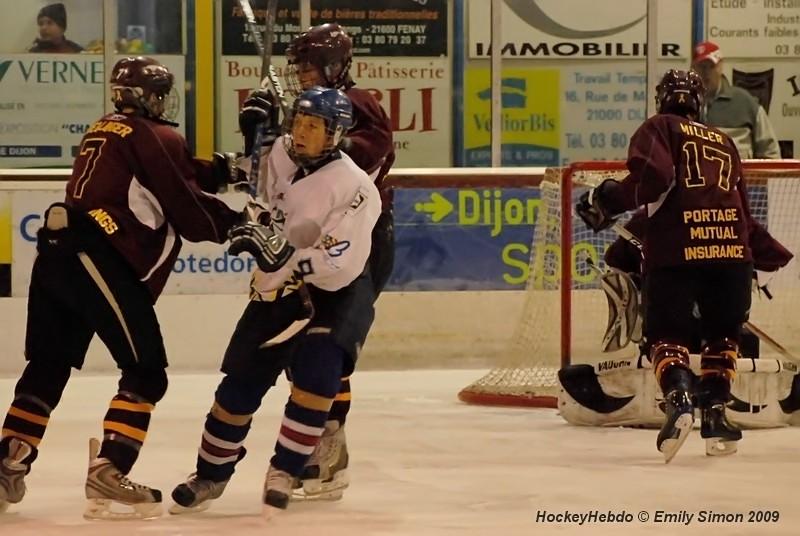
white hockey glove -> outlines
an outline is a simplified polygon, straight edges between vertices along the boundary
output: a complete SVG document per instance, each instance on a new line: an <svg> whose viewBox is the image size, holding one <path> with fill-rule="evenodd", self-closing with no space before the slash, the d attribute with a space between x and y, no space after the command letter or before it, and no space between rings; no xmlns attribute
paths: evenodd
<svg viewBox="0 0 800 536"><path fill-rule="evenodd" d="M284 237L274 231L272 227L253 222L249 222L245 224L233 227L228 235L230 242L228 253L237 256L244 252L248 252L255 258L256 262L261 270L268 273L277 271L287 262L295 250Z"/></svg>

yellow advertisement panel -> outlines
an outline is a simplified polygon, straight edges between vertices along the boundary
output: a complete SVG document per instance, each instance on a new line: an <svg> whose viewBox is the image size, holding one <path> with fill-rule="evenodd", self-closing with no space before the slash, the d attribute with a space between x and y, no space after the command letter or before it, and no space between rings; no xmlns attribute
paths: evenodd
<svg viewBox="0 0 800 536"><path fill-rule="evenodd" d="M501 89L502 109L502 164L509 166L543 166L559 164L559 153L561 122L559 113L560 75L557 69L503 69ZM464 129L465 163L470 166L486 166L490 164L491 124L491 93L490 70L486 68L467 69L465 78L464 99Z"/></svg>

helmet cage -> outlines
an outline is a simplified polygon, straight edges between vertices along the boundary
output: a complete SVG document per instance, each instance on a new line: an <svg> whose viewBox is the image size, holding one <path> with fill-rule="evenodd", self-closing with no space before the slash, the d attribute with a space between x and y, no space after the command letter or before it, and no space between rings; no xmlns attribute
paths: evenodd
<svg viewBox="0 0 800 536"><path fill-rule="evenodd" d="M312 84L337 89L345 87L350 79L349 72L352 61L352 40L343 28L335 23L328 23L311 28L307 31L294 39L287 48L286 55L288 63L284 75L287 88L295 97L308 88L303 88L298 73L299 68L306 64L311 65L317 69L321 78Z"/></svg>
<svg viewBox="0 0 800 536"><path fill-rule="evenodd" d="M299 110L295 106L285 120L283 124L284 142L284 146L289 156L298 166L306 168L311 167L326 159L338 149L340 143L346 132L345 126L321 113L311 110ZM296 148L292 132L294 127L295 119L301 115L305 115L322 118L325 123L325 142L319 154L313 155L298 152Z"/></svg>

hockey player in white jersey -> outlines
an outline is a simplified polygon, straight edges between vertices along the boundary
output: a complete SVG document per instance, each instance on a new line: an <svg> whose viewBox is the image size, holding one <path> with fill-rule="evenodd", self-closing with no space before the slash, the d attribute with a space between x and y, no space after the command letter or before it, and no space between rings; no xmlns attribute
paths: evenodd
<svg viewBox="0 0 800 536"><path fill-rule="evenodd" d="M194 474L174 489L172 514L203 510L220 495L246 451L243 445L253 416L265 394L288 365L293 384L263 490L264 514L286 508L295 482L323 432L328 413L341 381L351 373L374 316L374 288L368 267L372 230L382 209L378 191L368 175L337 147L353 121L350 100L339 90L316 87L303 92L294 103L292 112L285 122L285 134L277 138L267 159L262 159L261 181L266 209L262 223L251 222L231 230L230 252L236 254L246 251L255 256L259 267L252 279L250 301L236 327L222 362L223 377L206 420ZM300 333L275 346L275 353L265 355L262 349L305 318L311 318Z"/></svg>

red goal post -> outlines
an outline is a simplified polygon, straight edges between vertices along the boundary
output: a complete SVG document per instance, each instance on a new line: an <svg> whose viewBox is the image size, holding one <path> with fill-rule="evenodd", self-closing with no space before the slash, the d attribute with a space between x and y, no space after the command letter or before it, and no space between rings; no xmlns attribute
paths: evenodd
<svg viewBox="0 0 800 536"><path fill-rule="evenodd" d="M475 404L541 407L556 407L558 393L557 370L572 363L589 362L618 355L600 353L601 334L606 324L607 305L602 291L591 284L588 268L581 266L579 251L588 251L593 261L598 261L603 251L617 236L611 230L596 235L587 229L574 214L573 207L583 192L608 178L620 180L627 174L624 162L602 162L579 162L563 167L547 168L539 181L542 203L531 246L530 273L523 310L506 354L487 374L461 390L458 396L462 401ZM792 251L800 250L800 160L751 160L743 163L753 213L777 239ZM800 313L799 271L791 264L774 275L770 287L775 286L779 297L767 303L755 302L751 318L786 346L800 348L800 338L794 335L789 319ZM628 355L636 349L628 347Z"/></svg>

